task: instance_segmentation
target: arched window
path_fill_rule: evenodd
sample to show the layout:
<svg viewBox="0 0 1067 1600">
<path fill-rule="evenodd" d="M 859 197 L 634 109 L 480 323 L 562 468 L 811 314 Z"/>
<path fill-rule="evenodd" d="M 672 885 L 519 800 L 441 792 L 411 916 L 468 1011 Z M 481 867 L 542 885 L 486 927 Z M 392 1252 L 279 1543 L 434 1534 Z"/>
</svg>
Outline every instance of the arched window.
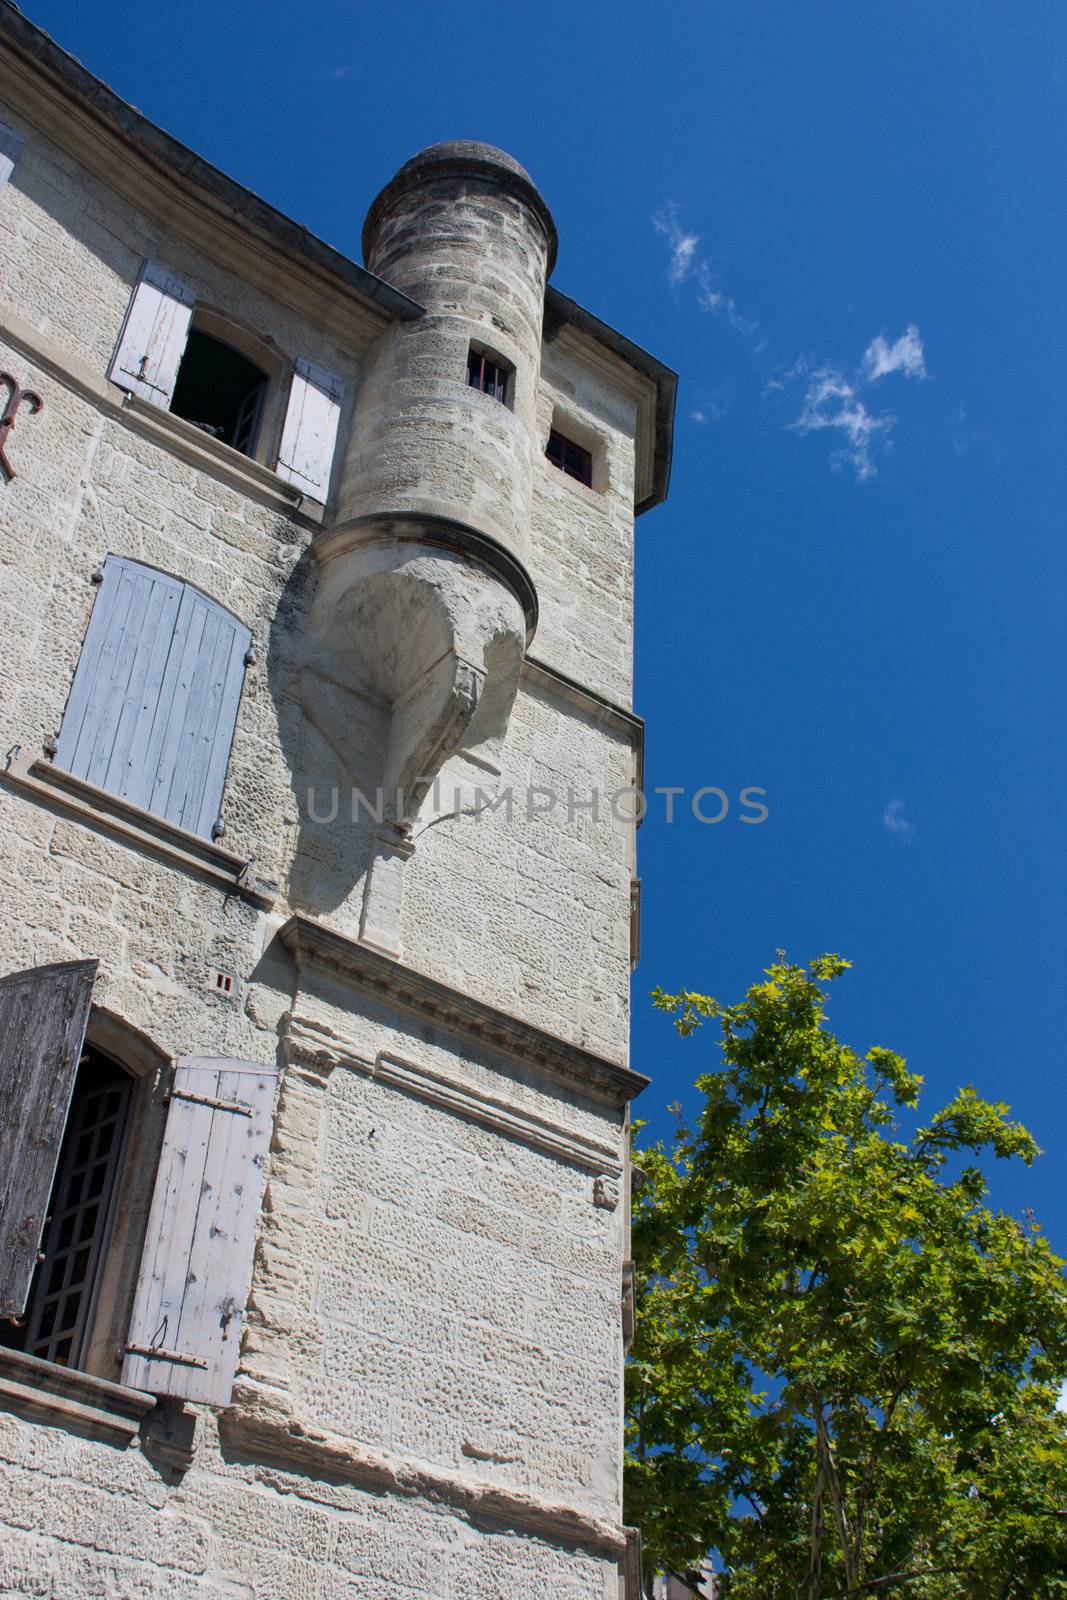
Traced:
<svg viewBox="0 0 1067 1600">
<path fill-rule="evenodd" d="M 221 831 L 220 806 L 251 638 L 250 630 L 229 612 L 188 583 L 126 558 L 108 555 L 53 757 L 60 768 L 206 838 Z"/>
<path fill-rule="evenodd" d="M 178 369 L 170 410 L 249 457 L 255 453 L 269 380 L 267 374 L 243 353 L 194 325 L 189 333 Z"/>
<path fill-rule="evenodd" d="M 134 1082 L 118 1063 L 89 1044 L 82 1053 L 71 1095 L 65 1132 L 49 1200 L 39 1255 L 24 1313 L 19 1321 L 0 1322 L 0 1343 L 61 1365 L 77 1367 L 82 1364 L 120 1181 Z"/>
<path fill-rule="evenodd" d="M 308 497 L 324 504 L 328 499 L 338 428 L 346 392 L 342 378 L 304 357 L 288 360 L 269 336 L 258 334 L 199 301 L 189 287 L 160 263 L 146 259 L 131 300 L 110 371 L 111 379 L 124 389 L 185 419 L 225 444 L 266 465 Z M 506 382 L 498 397 L 506 400 Z"/>
<path fill-rule="evenodd" d="M 7 1349 L 17 1383 L 35 1381 L 27 1356 L 114 1379 L 143 1391 L 229 1403 L 249 1286 L 277 1077 L 276 1068 L 233 1058 L 183 1056 L 170 1063 L 143 1034 L 90 1004 L 98 963 L 90 958 L 0 976 L 0 1145 L 5 1163 L 0 1188 L 0 1359 Z"/>
</svg>

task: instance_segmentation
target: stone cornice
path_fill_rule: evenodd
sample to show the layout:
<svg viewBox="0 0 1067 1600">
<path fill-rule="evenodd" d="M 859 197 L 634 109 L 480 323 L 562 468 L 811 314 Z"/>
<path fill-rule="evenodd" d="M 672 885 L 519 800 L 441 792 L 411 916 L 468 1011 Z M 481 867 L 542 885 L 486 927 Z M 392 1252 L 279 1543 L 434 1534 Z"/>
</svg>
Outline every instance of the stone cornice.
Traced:
<svg viewBox="0 0 1067 1600">
<path fill-rule="evenodd" d="M 635 516 L 666 500 L 671 468 L 677 375 L 649 353 L 552 286 L 545 291 L 544 336 L 546 343 L 561 340 L 561 348 L 569 347 L 574 357 L 603 372 L 614 384 L 625 383 L 637 400 L 638 426 L 635 444 Z"/>
<path fill-rule="evenodd" d="M 293 915 L 281 929 L 278 937 L 299 963 L 330 970 L 355 987 L 428 1024 L 543 1072 L 586 1095 L 621 1109 L 647 1086 L 649 1079 L 631 1069 L 564 1040 L 436 980 L 302 915 Z"/>
<path fill-rule="evenodd" d="M 543 1501 L 524 1490 L 466 1479 L 432 1466 L 374 1450 L 302 1419 L 291 1410 L 288 1398 L 246 1378 L 238 1378 L 232 1406 L 220 1415 L 220 1435 L 227 1446 L 255 1459 L 259 1477 L 272 1464 L 306 1476 L 326 1478 L 379 1492 L 445 1503 L 474 1519 L 514 1527 L 552 1543 L 573 1543 L 622 1560 L 628 1547 L 628 1532 L 619 1525 L 569 1506 Z"/>
<path fill-rule="evenodd" d="M 434 545 L 468 557 L 497 575 L 512 591 L 522 607 L 526 621 L 527 643 L 533 638 L 538 623 L 538 599 L 532 580 L 522 562 L 499 541 L 469 524 L 459 522 L 435 502 L 423 500 L 422 504 L 400 512 L 364 514 L 332 527 L 317 538 L 312 548 L 318 560 L 329 559 L 358 544 L 371 543 L 380 538 Z"/>
<path fill-rule="evenodd" d="M 361 1054 L 316 1021 L 293 1012 L 284 1035 L 287 1061 L 313 1068 L 317 1076 L 339 1067 L 355 1071 L 501 1134 L 545 1152 L 594 1174 L 619 1179 L 623 1170 L 618 1150 L 535 1114 L 513 1103 L 507 1103 L 419 1063 L 389 1052 L 380 1052 L 372 1059 Z"/>
</svg>

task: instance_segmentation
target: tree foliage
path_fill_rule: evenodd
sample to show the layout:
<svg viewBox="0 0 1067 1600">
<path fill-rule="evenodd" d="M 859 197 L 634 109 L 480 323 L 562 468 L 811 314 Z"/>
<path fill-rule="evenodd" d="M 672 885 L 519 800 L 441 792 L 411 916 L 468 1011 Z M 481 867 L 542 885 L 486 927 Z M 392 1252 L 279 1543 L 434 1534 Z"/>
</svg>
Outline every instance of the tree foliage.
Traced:
<svg viewBox="0 0 1067 1600">
<path fill-rule="evenodd" d="M 901 1593 L 923 1600 L 1067 1596 L 1067 1421 L 1055 1405 L 1067 1368 L 1067 1290 L 1062 1267 L 1034 1220 L 1018 1221 L 989 1207 L 977 1156 L 1034 1160 L 1038 1150 L 1028 1131 L 969 1087 L 907 1137 L 895 1119 L 915 1123 L 922 1082 L 891 1049 L 873 1048 L 862 1058 L 828 1031 L 825 988 L 849 963 L 826 955 L 805 968 L 780 961 L 734 1006 L 691 992 L 653 995 L 684 1036 L 712 1022 L 721 1032 L 721 1066 L 697 1078 L 703 1108 L 691 1126 L 680 1119 L 671 1151 L 660 1145 L 636 1155 L 647 1179 L 635 1202 L 634 1247 L 638 1270 L 637 1331 L 627 1378 L 627 1518 L 641 1527 L 650 1568 L 683 1573 L 713 1549 L 724 1566 L 722 1594 L 730 1600 L 826 1600 L 840 1595 Z"/>
</svg>

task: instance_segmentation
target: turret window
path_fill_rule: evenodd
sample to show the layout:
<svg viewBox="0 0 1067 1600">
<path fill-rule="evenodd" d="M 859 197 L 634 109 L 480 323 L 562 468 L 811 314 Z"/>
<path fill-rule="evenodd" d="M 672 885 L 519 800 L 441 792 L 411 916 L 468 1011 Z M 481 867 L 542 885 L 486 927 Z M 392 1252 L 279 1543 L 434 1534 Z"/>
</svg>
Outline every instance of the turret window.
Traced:
<svg viewBox="0 0 1067 1600">
<path fill-rule="evenodd" d="M 546 450 L 548 460 L 566 474 L 591 488 L 593 481 L 593 459 L 592 452 L 573 442 L 554 428 L 550 433 Z"/>
<path fill-rule="evenodd" d="M 467 385 L 508 404 L 509 385 L 514 369 L 508 366 L 499 358 L 472 345 L 468 354 L 467 371 Z"/>
</svg>

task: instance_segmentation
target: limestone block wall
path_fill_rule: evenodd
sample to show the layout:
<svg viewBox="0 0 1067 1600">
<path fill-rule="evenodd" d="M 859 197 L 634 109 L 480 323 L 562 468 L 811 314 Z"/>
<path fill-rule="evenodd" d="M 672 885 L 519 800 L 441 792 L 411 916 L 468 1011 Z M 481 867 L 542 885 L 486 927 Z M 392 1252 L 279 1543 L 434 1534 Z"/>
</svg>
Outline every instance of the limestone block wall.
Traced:
<svg viewBox="0 0 1067 1600">
<path fill-rule="evenodd" d="M 5 970 L 86 956 L 100 958 L 93 1027 L 107 1048 L 111 1025 L 142 1043 L 136 1131 L 91 1370 L 115 1380 L 162 1128 L 170 1062 L 180 1054 L 236 1056 L 284 1067 L 235 1407 L 222 1416 L 198 1407 L 191 1465 L 0 1410 L 0 1596 L 354 1600 L 380 1593 L 415 1600 L 522 1594 L 617 1600 L 620 1551 L 621 1263 L 626 1251 L 625 1092 L 572 1080 L 503 1044 L 471 1042 L 461 1017 L 420 1022 L 401 1004 L 306 967 L 280 936 L 298 912 L 354 940 L 371 824 L 312 820 L 307 798 L 348 782 L 345 760 L 307 717 L 301 675 L 317 662 L 307 640 L 319 520 L 264 469 L 231 462 L 178 420 L 127 408 L 106 374 L 143 256 L 162 258 L 209 305 L 263 335 L 282 356 L 320 361 L 349 385 L 338 451 L 348 443 L 368 355 L 252 287 L 88 176 L 14 107 L 0 103 L 0 118 L 27 135 L 10 182 L 0 193 L 0 364 L 46 400 L 41 414 L 20 419 L 10 447 L 19 475 L 1 490 L 0 750 L 36 756 L 58 729 L 95 594 L 92 575 L 108 552 L 133 557 L 197 585 L 251 628 L 259 657 L 246 673 L 223 801 L 225 844 L 275 896 L 270 908 L 0 778 L 0 945 Z M 631 828 L 609 799 L 634 781 L 635 725 L 600 702 L 628 703 L 634 407 L 625 387 L 552 345 L 528 407 L 537 436 L 527 557 L 542 603 L 534 657 L 586 685 L 589 695 L 534 667 L 524 676 L 499 759 L 515 810 L 437 820 L 416 838 L 404 893 L 403 962 L 465 997 L 620 1066 L 627 1058 Z M 539 455 L 556 416 L 587 432 L 599 455 L 593 489 L 567 481 Z M 527 820 L 526 793 L 533 785 L 556 796 L 551 811 Z M 373 707 L 347 724 L 351 740 L 376 737 Z M 234 976 L 231 996 L 215 989 L 217 969 Z"/>
<path fill-rule="evenodd" d="M 315 1480 L 292 1468 L 259 1466 L 221 1439 L 211 1413 L 203 1414 L 196 1465 L 178 1478 L 137 1451 L 123 1454 L 46 1426 L 28 1426 L 0 1412 L 0 1460 L 8 1525 L 0 1542 L 0 1594 L 49 1600 L 310 1600 L 362 1600 L 378 1595 L 395 1600 L 514 1600 L 515 1595 L 552 1595 L 555 1600 L 618 1600 L 617 1566 L 610 1555 L 522 1532 L 499 1522 L 472 1520 L 446 1505 L 429 1503 L 402 1489 Z"/>
</svg>

